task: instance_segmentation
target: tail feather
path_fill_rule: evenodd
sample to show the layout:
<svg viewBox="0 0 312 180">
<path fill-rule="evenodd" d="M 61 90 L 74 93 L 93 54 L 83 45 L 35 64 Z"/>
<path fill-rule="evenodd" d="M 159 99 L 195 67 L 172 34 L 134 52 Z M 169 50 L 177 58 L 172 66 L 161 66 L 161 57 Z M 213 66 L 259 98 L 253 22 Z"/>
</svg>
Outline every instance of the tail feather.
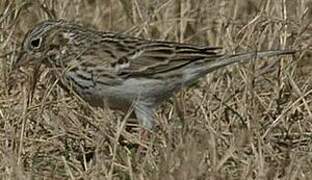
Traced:
<svg viewBox="0 0 312 180">
<path fill-rule="evenodd" d="M 253 52 L 245 53 L 230 55 L 221 56 L 221 57 L 213 59 L 205 59 L 202 61 L 198 61 L 198 62 L 191 65 L 190 68 L 186 68 L 184 72 L 184 84 L 188 84 L 201 77 L 208 73 L 209 73 L 218 69 L 232 64 L 239 63 L 247 62 L 251 59 L 253 58 L 257 59 L 266 57 L 277 56 L 282 55 L 293 54 L 297 51 L 291 50 L 267 50 L 269 51 Z"/>
<path fill-rule="evenodd" d="M 228 65 L 236 63 L 248 62 L 249 60 L 253 58 L 257 59 L 267 57 L 277 56 L 282 55 L 293 54 L 297 51 L 291 50 L 268 50 L 270 51 L 253 52 L 237 54 L 225 56 L 223 56 L 214 60 L 215 61 L 207 61 L 207 64 L 205 64 L 206 73 L 208 73 L 215 70 Z"/>
</svg>

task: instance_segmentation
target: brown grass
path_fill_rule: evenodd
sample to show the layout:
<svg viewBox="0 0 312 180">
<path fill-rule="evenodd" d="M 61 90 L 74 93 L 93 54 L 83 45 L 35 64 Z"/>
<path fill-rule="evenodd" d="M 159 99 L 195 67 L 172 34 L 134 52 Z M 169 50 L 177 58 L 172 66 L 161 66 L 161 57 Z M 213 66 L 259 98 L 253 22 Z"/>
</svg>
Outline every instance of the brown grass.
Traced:
<svg viewBox="0 0 312 180">
<path fill-rule="evenodd" d="M 0 179 L 169 179 L 209 179 L 213 180 L 230 179 L 254 179 L 285 180 L 312 179 L 312 84 L 311 75 L 312 0 L 232 0 L 152 0 L 65 0 L 61 1 L 43 0 L 0 0 L 0 68 Z M 148 142 L 140 140 L 138 132 L 127 132 L 124 127 L 124 119 L 121 114 L 105 109 L 91 108 L 72 94 L 66 93 L 51 80 L 44 68 L 34 92 L 31 96 L 32 68 L 25 68 L 9 76 L 11 65 L 25 33 L 30 28 L 39 21 L 54 17 L 76 22 L 99 30 L 123 32 L 142 37 L 217 46 L 222 46 L 230 53 L 242 51 L 273 49 L 303 49 L 294 56 L 281 57 L 255 63 L 233 66 L 223 70 L 219 70 L 209 75 L 199 83 L 179 94 L 177 98 L 159 108 L 157 115 L 157 127 Z M 147 153 L 136 153 L 139 145 L 148 147 Z"/>
</svg>

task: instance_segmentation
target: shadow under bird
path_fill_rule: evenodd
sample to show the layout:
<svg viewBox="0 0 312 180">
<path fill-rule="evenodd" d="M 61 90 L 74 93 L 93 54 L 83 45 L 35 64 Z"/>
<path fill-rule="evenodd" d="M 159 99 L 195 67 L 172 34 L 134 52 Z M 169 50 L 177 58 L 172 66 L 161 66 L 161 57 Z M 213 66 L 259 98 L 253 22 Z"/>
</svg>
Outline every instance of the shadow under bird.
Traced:
<svg viewBox="0 0 312 180">
<path fill-rule="evenodd" d="M 89 103 L 94 106 L 103 106 L 107 104 L 110 108 L 126 111 L 132 108 L 139 122 L 146 128 L 152 128 L 154 123 L 154 110 L 164 101 L 170 98 L 174 93 L 191 84 L 208 73 L 231 64 L 241 62 L 246 62 L 251 59 L 295 53 L 290 50 L 273 50 L 229 55 L 220 53 L 221 48 L 217 47 L 210 47 L 163 41 L 148 40 L 117 33 L 95 31 L 75 24 L 69 23 L 63 20 L 47 20 L 36 25 L 26 34 L 22 44 L 22 50 L 14 65 L 14 69 L 27 64 L 43 64 L 52 71 L 54 76 L 59 79 L 59 83 L 64 87 L 72 89 L 80 96 Z"/>
</svg>

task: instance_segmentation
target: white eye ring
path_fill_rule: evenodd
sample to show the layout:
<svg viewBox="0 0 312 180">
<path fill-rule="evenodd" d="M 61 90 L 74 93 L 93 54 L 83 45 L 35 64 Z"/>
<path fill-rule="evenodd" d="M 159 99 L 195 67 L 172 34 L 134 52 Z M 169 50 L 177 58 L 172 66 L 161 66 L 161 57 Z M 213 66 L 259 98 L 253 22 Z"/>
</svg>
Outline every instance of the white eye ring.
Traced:
<svg viewBox="0 0 312 180">
<path fill-rule="evenodd" d="M 40 47 L 42 39 L 41 38 L 38 38 L 31 40 L 30 45 L 32 49 L 38 49 Z"/>
</svg>

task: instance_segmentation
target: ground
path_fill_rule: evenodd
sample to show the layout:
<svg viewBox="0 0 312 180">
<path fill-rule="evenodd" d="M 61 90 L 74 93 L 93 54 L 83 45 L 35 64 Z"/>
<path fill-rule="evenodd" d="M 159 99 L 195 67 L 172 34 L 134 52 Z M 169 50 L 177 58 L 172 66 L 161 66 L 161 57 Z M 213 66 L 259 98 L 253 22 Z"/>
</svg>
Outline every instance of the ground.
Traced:
<svg viewBox="0 0 312 180">
<path fill-rule="evenodd" d="M 312 0 L 282 0 L 278 1 L 260 0 L 152 0 L 65 0 L 61 1 L 43 0 L 0 0 L 0 79 L 0 179 L 216 179 L 268 179 L 272 180 L 283 179 L 288 180 L 311 179 L 312 173 L 312 85 L 311 79 Z M 146 139 L 142 139 L 138 130 L 129 129 L 124 122 L 133 121 L 122 113 L 104 108 L 91 107 L 74 94 L 63 90 L 50 78 L 48 69 L 41 66 L 39 74 L 34 75 L 34 67 L 23 67 L 12 73 L 11 69 L 25 34 L 34 24 L 49 18 L 63 19 L 80 24 L 86 27 L 104 31 L 114 31 L 150 39 L 167 40 L 211 46 L 221 46 L 228 53 L 273 49 L 298 49 L 296 55 L 271 58 L 245 64 L 231 66 L 214 72 L 178 94 L 159 108 L 156 115 L 157 125 Z"/>
</svg>

